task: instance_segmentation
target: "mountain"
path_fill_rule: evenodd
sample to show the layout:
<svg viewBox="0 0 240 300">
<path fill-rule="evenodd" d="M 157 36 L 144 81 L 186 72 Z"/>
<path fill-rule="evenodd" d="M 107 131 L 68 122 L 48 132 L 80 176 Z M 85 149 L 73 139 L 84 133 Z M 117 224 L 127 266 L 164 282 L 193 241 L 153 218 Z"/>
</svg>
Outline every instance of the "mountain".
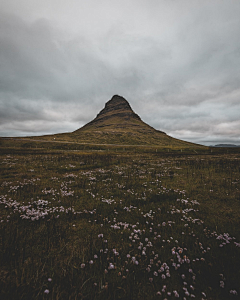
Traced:
<svg viewBox="0 0 240 300">
<path fill-rule="evenodd" d="M 121 134 L 128 132 L 130 136 L 132 132 L 139 133 L 150 133 L 157 131 L 147 124 L 143 122 L 139 116 L 133 111 L 130 105 L 127 100 L 120 96 L 114 95 L 111 100 L 106 103 L 104 109 L 101 110 L 94 120 L 93 120 L 74 132 L 75 133 L 80 133 L 84 131 L 85 133 L 94 131 L 99 133 L 114 134 L 123 133 Z M 158 131 L 164 134 L 164 132 Z"/>
<path fill-rule="evenodd" d="M 62 141 L 82 143 L 97 144 L 133 145 L 152 146 L 180 147 L 184 148 L 193 147 L 205 147 L 200 145 L 195 144 L 170 137 L 165 132 L 155 129 L 144 122 L 141 119 L 132 109 L 127 100 L 118 95 L 114 95 L 105 105 L 105 106 L 97 115 L 94 119 L 82 127 L 71 133 L 66 133 L 50 135 L 46 135 L 38 138 L 46 140 Z"/>
<path fill-rule="evenodd" d="M 78 141 L 82 141 L 90 143 L 110 144 L 143 145 L 182 146 L 188 147 L 191 146 L 196 146 L 196 144 L 185 142 L 171 137 L 161 131 L 155 129 L 144 122 L 141 119 L 132 109 L 127 100 L 118 95 L 114 95 L 105 105 L 105 107 L 97 114 L 96 118 L 91 121 L 79 129 L 71 133 L 71 138 Z"/>
</svg>

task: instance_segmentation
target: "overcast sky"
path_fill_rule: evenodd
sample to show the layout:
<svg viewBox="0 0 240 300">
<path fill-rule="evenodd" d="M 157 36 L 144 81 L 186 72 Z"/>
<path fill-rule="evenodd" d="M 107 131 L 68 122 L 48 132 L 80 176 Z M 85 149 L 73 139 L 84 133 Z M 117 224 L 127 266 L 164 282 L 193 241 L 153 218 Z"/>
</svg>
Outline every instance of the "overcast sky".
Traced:
<svg viewBox="0 0 240 300">
<path fill-rule="evenodd" d="M 234 0 L 187 0 L 35 0 L 0 0 L 0 136 L 16 136 L 39 135 L 74 131 L 93 119 L 115 93 L 128 100 L 133 109 L 146 123 L 174 137 L 203 144 L 231 143 L 240 144 L 240 1 Z"/>
</svg>

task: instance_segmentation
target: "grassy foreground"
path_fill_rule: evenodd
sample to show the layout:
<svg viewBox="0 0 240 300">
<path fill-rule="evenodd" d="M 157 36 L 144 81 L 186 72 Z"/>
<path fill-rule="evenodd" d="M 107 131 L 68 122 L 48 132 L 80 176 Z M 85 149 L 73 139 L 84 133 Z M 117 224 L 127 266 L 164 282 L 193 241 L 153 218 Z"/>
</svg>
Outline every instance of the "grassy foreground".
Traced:
<svg viewBox="0 0 240 300">
<path fill-rule="evenodd" d="M 63 145 L 5 140 L 0 145 L 0 299 L 212 299 L 240 299 L 240 156 L 239 149 L 176 149 L 133 147 L 95 146 Z"/>
</svg>

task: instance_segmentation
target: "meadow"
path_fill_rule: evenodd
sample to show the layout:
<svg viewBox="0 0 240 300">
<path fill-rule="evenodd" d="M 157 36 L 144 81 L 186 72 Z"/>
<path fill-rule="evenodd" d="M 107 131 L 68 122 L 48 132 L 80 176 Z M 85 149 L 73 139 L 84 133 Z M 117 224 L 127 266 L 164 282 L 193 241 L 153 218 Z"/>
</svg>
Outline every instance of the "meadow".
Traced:
<svg viewBox="0 0 240 300">
<path fill-rule="evenodd" d="M 183 149 L 177 148 L 104 146 L 13 140 L 1 139 L 0 145 L 0 299 L 165 299 L 207 299 L 217 300 L 240 299 L 240 157 L 239 148 L 229 149 L 209 148 Z"/>
</svg>

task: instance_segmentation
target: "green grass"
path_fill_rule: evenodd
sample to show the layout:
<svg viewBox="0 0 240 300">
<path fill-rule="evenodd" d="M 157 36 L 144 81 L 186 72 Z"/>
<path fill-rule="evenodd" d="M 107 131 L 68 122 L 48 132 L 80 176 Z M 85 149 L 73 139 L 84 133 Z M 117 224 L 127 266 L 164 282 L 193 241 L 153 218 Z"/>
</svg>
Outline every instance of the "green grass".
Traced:
<svg viewBox="0 0 240 300">
<path fill-rule="evenodd" d="M 218 300 L 239 299 L 240 265 L 240 156 L 237 149 L 196 148 L 182 149 L 178 147 L 130 147 L 102 145 L 57 143 L 14 140 L 2 140 L 0 148 L 1 173 L 0 192 L 0 299 L 177 299 L 177 294 L 182 299 L 209 299 Z M 236 291 L 239 295 L 233 295 L 231 291 Z"/>
</svg>

